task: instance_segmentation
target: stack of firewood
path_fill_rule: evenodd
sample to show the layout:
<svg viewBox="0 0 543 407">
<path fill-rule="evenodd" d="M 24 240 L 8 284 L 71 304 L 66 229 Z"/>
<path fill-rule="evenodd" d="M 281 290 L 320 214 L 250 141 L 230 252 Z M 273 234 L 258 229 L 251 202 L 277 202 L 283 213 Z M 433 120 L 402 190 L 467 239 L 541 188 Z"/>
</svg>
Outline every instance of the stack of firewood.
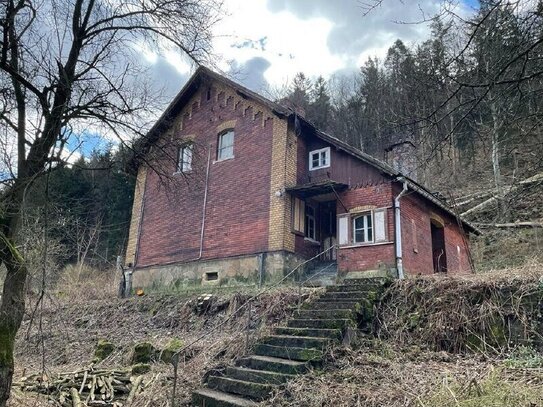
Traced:
<svg viewBox="0 0 543 407">
<path fill-rule="evenodd" d="M 86 406 L 119 407 L 131 403 L 138 393 L 151 383 L 143 383 L 143 376 L 132 376 L 129 370 L 112 370 L 88 368 L 84 370 L 58 374 L 56 378 L 51 378 L 40 374 L 21 378 L 19 382 L 13 384 L 22 390 L 46 394 L 58 405 L 64 407 L 82 407 Z"/>
</svg>

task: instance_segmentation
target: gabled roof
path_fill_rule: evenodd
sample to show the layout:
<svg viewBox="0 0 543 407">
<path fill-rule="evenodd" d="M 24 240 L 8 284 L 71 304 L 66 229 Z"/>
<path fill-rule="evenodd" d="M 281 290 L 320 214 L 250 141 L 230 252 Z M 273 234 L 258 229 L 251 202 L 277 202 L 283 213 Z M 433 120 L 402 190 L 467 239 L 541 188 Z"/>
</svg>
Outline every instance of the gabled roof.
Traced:
<svg viewBox="0 0 543 407">
<path fill-rule="evenodd" d="M 462 219 L 444 202 L 438 198 L 430 191 L 420 184 L 402 174 L 394 168 L 335 137 L 320 130 L 308 120 L 298 114 L 294 110 L 276 103 L 225 77 L 203 66 L 200 66 L 149 131 L 138 147 L 139 151 L 143 154 L 147 152 L 150 146 L 154 144 L 162 133 L 170 126 L 172 121 L 180 112 L 185 105 L 199 88 L 201 84 L 210 81 L 216 81 L 224 84 L 234 89 L 241 97 L 253 100 L 267 107 L 278 117 L 298 121 L 305 127 L 310 129 L 317 137 L 339 149 L 377 169 L 384 174 L 399 182 L 406 181 L 410 189 L 416 192 L 455 218 L 459 218 L 468 231 L 480 234 L 478 229 L 466 221 Z"/>
</svg>

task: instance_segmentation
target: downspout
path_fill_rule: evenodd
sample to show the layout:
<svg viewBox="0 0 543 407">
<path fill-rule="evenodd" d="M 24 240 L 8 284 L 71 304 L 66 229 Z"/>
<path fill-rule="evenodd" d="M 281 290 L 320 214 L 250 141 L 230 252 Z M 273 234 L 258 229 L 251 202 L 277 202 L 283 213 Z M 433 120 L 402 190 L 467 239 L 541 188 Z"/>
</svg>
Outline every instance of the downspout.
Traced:
<svg viewBox="0 0 543 407">
<path fill-rule="evenodd" d="M 204 234 L 205 227 L 206 211 L 207 204 L 208 184 L 210 167 L 211 159 L 211 146 L 209 146 L 208 153 L 208 159 L 206 171 L 205 186 L 204 193 L 204 197 L 202 211 L 202 220 L 201 225 L 200 242 L 199 257 L 193 260 L 201 260 L 203 252 Z"/>
<path fill-rule="evenodd" d="M 396 259 L 396 266 L 398 273 L 398 278 L 401 280 L 405 279 L 403 267 L 402 244 L 401 223 L 400 198 L 408 191 L 408 185 L 406 180 L 402 176 L 396 180 L 403 182 L 403 189 L 394 200 L 395 218 L 395 237 Z"/>
</svg>

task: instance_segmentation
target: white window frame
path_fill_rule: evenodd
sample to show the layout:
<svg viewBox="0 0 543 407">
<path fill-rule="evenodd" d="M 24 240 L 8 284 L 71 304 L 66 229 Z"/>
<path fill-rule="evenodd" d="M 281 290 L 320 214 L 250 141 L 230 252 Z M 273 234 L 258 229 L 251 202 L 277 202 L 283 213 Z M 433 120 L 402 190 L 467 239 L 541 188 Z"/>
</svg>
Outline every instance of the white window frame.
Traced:
<svg viewBox="0 0 543 407">
<path fill-rule="evenodd" d="M 352 244 L 369 244 L 375 242 L 375 225 L 373 211 L 358 214 L 352 218 Z M 364 219 L 362 228 L 356 228 L 356 221 L 361 218 Z M 356 237 L 357 231 L 363 231 L 363 240 L 357 241 Z M 368 219 L 372 220 L 371 221 L 371 226 L 368 226 Z M 369 232 L 371 229 L 371 239 L 369 239 Z"/>
<path fill-rule="evenodd" d="M 229 129 L 220 133 L 218 136 L 217 145 L 217 161 L 221 161 L 234 158 L 234 149 L 235 137 L 235 133 L 233 129 Z M 232 133 L 232 143 L 228 145 L 223 145 L 223 140 L 226 135 Z M 231 149 L 231 155 L 225 156 L 223 151 Z"/>
<path fill-rule="evenodd" d="M 315 170 L 330 167 L 331 157 L 331 150 L 329 146 L 324 148 L 320 149 L 309 152 L 309 170 Z M 313 165 L 313 155 L 318 154 L 318 165 Z M 323 161 L 323 152 L 325 158 Z M 325 164 L 321 163 L 325 160 Z"/>
<path fill-rule="evenodd" d="M 192 143 L 189 143 L 179 147 L 178 151 L 177 164 L 176 173 L 189 173 L 192 169 L 192 162 L 194 146 Z"/>
</svg>

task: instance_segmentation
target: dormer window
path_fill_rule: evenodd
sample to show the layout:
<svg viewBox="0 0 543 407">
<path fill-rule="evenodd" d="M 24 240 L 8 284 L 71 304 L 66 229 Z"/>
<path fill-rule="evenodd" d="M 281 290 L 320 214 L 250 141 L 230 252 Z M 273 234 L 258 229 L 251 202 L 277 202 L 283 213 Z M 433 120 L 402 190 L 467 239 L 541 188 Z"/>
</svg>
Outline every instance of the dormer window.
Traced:
<svg viewBox="0 0 543 407">
<path fill-rule="evenodd" d="M 186 173 L 192 171 L 192 164 L 193 144 L 187 144 L 179 148 L 178 152 L 177 169 L 176 169 L 178 173 Z"/>
<path fill-rule="evenodd" d="M 309 170 L 313 170 L 330 167 L 330 147 L 326 147 L 318 150 L 314 150 L 309 153 Z"/>
</svg>

